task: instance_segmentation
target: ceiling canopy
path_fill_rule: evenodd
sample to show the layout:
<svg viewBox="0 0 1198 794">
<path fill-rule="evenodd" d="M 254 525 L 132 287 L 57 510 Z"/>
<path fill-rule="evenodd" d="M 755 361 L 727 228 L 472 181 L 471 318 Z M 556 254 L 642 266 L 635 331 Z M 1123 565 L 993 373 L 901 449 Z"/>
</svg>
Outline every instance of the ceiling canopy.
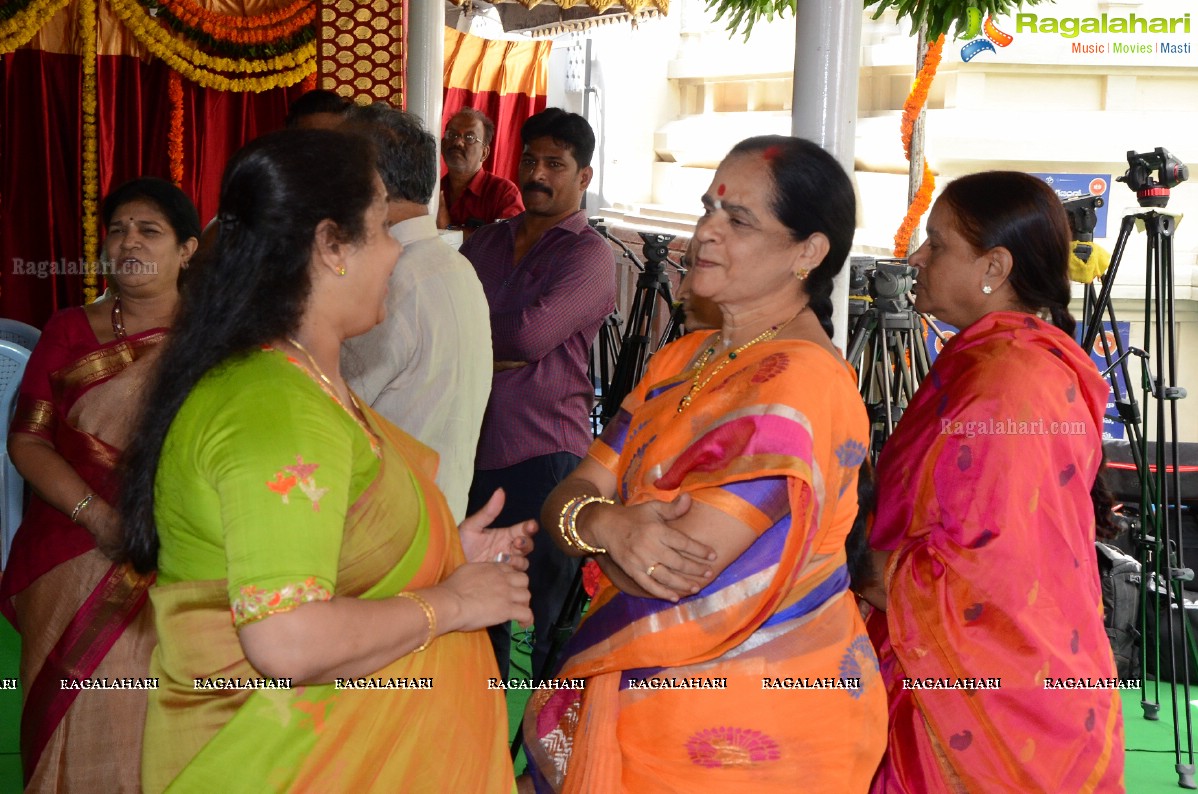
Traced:
<svg viewBox="0 0 1198 794">
<path fill-rule="evenodd" d="M 469 13 L 470 8 L 494 8 L 501 20 L 505 31 L 516 31 L 581 22 L 601 16 L 612 16 L 637 15 L 649 12 L 668 13 L 669 0 L 491 0 L 485 3 L 478 0 L 445 0 L 450 6 L 459 7 Z"/>
</svg>

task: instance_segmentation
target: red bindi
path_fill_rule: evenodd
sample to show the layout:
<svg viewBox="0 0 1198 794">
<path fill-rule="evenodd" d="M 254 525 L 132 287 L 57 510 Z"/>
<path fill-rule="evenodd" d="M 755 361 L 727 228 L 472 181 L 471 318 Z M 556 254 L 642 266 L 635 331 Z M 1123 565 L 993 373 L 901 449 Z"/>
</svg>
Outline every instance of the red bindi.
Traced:
<svg viewBox="0 0 1198 794">
<path fill-rule="evenodd" d="M 723 184 L 719 184 L 717 191 L 717 196 L 723 196 L 726 191 L 726 186 Z"/>
</svg>

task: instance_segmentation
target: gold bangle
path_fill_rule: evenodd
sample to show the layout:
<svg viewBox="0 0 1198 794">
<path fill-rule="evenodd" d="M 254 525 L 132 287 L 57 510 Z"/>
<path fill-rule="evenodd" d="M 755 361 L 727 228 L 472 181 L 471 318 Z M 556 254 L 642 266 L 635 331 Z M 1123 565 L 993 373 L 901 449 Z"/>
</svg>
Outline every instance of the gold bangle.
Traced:
<svg viewBox="0 0 1198 794">
<path fill-rule="evenodd" d="M 436 615 L 431 605 L 422 597 L 410 591 L 407 591 L 397 594 L 396 598 L 405 598 L 410 599 L 419 605 L 423 611 L 429 624 L 429 631 L 428 636 L 424 643 L 415 649 L 413 652 L 418 653 L 425 650 L 434 638 L 436 631 Z"/>
<path fill-rule="evenodd" d="M 75 506 L 70 515 L 70 520 L 74 523 L 78 524 L 77 517 L 92 501 L 95 497 L 97 495 L 93 493 L 88 493 Z"/>
<path fill-rule="evenodd" d="M 592 495 L 575 497 L 567 501 L 562 510 L 559 520 L 559 529 L 567 545 L 580 550 L 589 555 L 607 554 L 607 549 L 590 545 L 581 538 L 576 523 L 577 518 L 582 509 L 588 505 L 595 503 L 614 505 L 614 500 L 605 497 Z"/>
</svg>

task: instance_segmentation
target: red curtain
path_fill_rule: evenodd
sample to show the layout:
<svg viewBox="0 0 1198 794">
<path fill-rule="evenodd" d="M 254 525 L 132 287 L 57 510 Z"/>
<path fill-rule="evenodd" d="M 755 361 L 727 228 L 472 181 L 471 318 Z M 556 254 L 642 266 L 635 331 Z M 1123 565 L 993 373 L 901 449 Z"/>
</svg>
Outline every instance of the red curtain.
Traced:
<svg viewBox="0 0 1198 794">
<path fill-rule="evenodd" d="M 41 326 L 54 310 L 83 302 L 82 290 L 80 57 L 22 48 L 0 57 L 0 208 L 0 315 Z M 97 70 L 100 196 L 132 177 L 147 175 L 168 179 L 169 67 L 159 60 L 148 62 L 129 56 L 100 56 Z M 254 94 L 223 92 L 202 88 L 184 79 L 184 191 L 195 201 L 203 224 L 216 215 L 220 180 L 225 163 L 240 146 L 261 134 L 281 127 L 289 103 L 303 92 L 301 85 Z"/>
<path fill-rule="evenodd" d="M 520 129 L 527 118 L 546 108 L 548 56 L 552 45 L 548 40 L 521 42 L 482 39 L 447 27 L 445 33 L 445 49 L 443 127 L 454 114 L 463 107 L 473 107 L 483 112 L 495 123 L 496 131 L 490 155 L 483 167 L 489 171 L 516 182 L 521 151 Z"/>
</svg>

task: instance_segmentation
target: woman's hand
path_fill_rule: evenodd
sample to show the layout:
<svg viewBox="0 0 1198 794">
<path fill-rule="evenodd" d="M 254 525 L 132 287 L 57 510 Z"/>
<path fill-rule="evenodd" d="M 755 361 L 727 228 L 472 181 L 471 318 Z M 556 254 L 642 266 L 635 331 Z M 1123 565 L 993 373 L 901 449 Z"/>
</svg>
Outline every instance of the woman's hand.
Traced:
<svg viewBox="0 0 1198 794">
<path fill-rule="evenodd" d="M 608 559 L 649 596 L 674 601 L 698 592 L 711 580 L 713 572 L 709 563 L 717 558 L 715 550 L 669 525 L 690 511 L 691 499 L 687 493 L 670 502 L 652 501 L 633 506 L 596 505 L 585 508 L 576 524 L 590 536 L 593 544 L 606 549 Z"/>
<path fill-rule="evenodd" d="M 539 530 L 536 521 L 529 520 L 507 527 L 489 527 L 502 510 L 506 496 L 502 489 L 497 489 L 485 505 L 477 512 L 465 519 L 459 527 L 461 541 L 468 562 L 504 562 L 521 571 L 527 570 L 528 564 L 526 557 L 533 547 L 532 537 Z"/>
<path fill-rule="evenodd" d="M 108 558 L 115 560 L 120 552 L 123 539 L 123 532 L 118 512 L 107 502 L 96 495 L 78 515 L 78 521 L 93 537 L 99 550 Z"/>
<path fill-rule="evenodd" d="M 467 563 L 457 569 L 438 586 L 450 595 L 455 602 L 452 616 L 448 616 L 447 630 L 470 631 L 516 620 L 523 628 L 531 625 L 533 618 L 531 610 L 527 575 L 509 564 L 487 562 L 483 563 Z"/>
</svg>

